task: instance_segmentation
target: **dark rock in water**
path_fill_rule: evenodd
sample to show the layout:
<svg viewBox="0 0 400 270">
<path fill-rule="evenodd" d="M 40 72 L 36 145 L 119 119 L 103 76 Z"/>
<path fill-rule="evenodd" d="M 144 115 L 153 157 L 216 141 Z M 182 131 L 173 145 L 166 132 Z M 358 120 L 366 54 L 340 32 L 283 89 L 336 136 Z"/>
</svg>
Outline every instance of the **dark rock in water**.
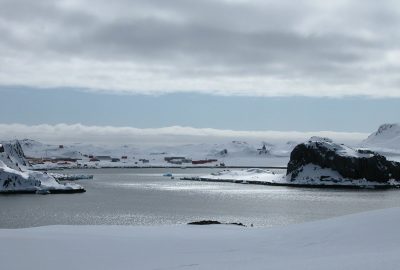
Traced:
<svg viewBox="0 0 400 270">
<path fill-rule="evenodd" d="M 220 224 L 222 223 L 218 221 L 208 220 L 203 220 L 201 221 L 189 222 L 188 225 L 209 225 Z"/>
<path fill-rule="evenodd" d="M 222 223 L 218 221 L 208 220 L 200 220 L 202 221 L 189 222 L 188 225 L 218 225 L 222 224 L 227 225 L 231 225 L 244 226 L 245 228 L 245 225 L 241 223 L 231 222 L 233 223 Z"/>
<path fill-rule="evenodd" d="M 341 144 L 337 144 L 326 138 L 313 137 L 308 142 L 297 145 L 291 153 L 290 160 L 288 164 L 287 175 L 290 175 L 290 180 L 293 182 L 306 165 L 311 164 L 324 168 L 330 169 L 339 173 L 343 178 L 350 179 L 364 179 L 375 182 L 386 183 L 391 179 L 400 180 L 400 162 L 389 161 L 383 156 L 368 150 L 364 150 L 358 151 Z"/>
<path fill-rule="evenodd" d="M 225 223 L 229 225 L 234 225 L 246 227 L 247 226 L 242 223 L 232 222 L 230 223 Z"/>
</svg>

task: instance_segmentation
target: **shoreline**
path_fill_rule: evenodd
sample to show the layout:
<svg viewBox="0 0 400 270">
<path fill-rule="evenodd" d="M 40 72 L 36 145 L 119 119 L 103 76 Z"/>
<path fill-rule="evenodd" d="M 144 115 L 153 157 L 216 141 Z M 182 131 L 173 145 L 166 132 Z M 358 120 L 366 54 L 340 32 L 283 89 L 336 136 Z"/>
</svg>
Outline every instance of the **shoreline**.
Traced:
<svg viewBox="0 0 400 270">
<path fill-rule="evenodd" d="M 175 166 L 118 166 L 114 167 L 110 166 L 106 166 L 102 167 L 76 167 L 72 168 L 68 167 L 53 168 L 49 168 L 45 169 L 46 168 L 33 169 L 31 170 L 38 171 L 51 171 L 64 170 L 68 170 L 85 169 L 83 170 L 92 169 L 164 169 L 162 168 L 171 169 L 258 169 L 256 168 L 264 169 L 280 169 L 285 170 L 288 168 L 285 166 L 227 166 L 223 167 L 209 166 L 187 166 L 183 167 Z"/>
<path fill-rule="evenodd" d="M 0 196 L 3 195 L 7 195 L 26 194 L 42 194 L 39 192 L 50 192 L 48 193 L 43 193 L 46 194 L 69 194 L 80 193 L 84 193 L 87 191 L 84 189 L 73 189 L 69 190 L 38 190 L 14 190 L 4 191 L 0 191 Z"/>
<path fill-rule="evenodd" d="M 183 177 L 179 179 L 182 181 L 187 181 L 210 182 L 221 182 L 225 183 L 246 184 L 258 185 L 273 186 L 282 186 L 296 188 L 312 188 L 327 189 L 325 188 L 334 189 L 338 189 L 373 190 L 382 190 L 395 189 L 399 188 L 398 186 L 388 185 L 370 185 L 366 186 L 358 185 L 344 185 L 328 184 L 324 185 L 316 184 L 307 184 L 285 183 L 276 183 L 267 181 L 253 180 L 247 180 L 225 179 L 218 179 L 198 177 Z"/>
</svg>

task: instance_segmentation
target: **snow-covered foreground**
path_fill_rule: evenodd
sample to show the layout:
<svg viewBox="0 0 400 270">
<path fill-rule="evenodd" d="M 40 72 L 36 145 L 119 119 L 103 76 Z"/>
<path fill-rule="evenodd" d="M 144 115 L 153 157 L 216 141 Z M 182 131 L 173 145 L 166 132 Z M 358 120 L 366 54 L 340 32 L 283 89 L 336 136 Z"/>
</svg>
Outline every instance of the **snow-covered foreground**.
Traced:
<svg viewBox="0 0 400 270">
<path fill-rule="evenodd" d="M 137 227 L 103 226 L 54 226 L 20 229 L 0 229 L 0 260 L 2 269 L 61 269 L 83 269 L 88 270 L 115 269 L 291 269 L 301 270 L 306 269 L 364 269 L 398 269 L 400 262 L 400 235 L 397 228 L 400 223 L 400 208 L 392 208 L 329 219 L 320 221 L 276 228 L 247 228 L 230 225 L 196 226 L 182 225 L 172 226 Z"/>
</svg>

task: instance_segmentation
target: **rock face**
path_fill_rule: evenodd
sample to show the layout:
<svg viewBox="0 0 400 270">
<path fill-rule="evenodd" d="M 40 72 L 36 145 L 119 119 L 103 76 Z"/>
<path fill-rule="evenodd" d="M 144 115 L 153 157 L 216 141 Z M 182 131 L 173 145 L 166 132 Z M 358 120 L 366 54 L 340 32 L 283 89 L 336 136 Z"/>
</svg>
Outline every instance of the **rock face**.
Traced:
<svg viewBox="0 0 400 270">
<path fill-rule="evenodd" d="M 320 168 L 326 171 L 331 171 L 335 173 L 324 176 L 316 173 L 321 180 L 328 178 L 359 179 L 367 179 L 365 180 L 381 183 L 387 183 L 391 180 L 400 180 L 400 163 L 388 160 L 383 156 L 368 150 L 356 150 L 344 145 L 334 143 L 332 140 L 326 138 L 312 137 L 308 142 L 297 145 L 291 153 L 290 160 L 288 164 L 287 174 L 289 181 L 294 181 L 298 179 L 299 175 L 304 175 L 304 171 L 307 167 L 309 176 L 313 177 L 313 172 Z M 314 169 L 309 170 L 311 164 Z"/>
</svg>

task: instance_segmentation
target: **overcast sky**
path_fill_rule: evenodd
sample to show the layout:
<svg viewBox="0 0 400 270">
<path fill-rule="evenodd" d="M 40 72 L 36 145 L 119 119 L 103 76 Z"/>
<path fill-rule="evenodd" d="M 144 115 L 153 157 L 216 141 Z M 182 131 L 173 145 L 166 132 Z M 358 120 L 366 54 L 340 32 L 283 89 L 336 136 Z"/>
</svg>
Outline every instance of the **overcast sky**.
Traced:
<svg viewBox="0 0 400 270">
<path fill-rule="evenodd" d="M 86 126 L 126 126 L 145 129 L 173 126 L 184 126 L 230 130 L 326 131 L 355 132 L 371 132 L 384 122 L 398 122 L 400 96 L 400 2 L 395 0 L 276 1 L 262 0 L 112 0 L 0 0 L 0 92 L 2 100 L 19 100 L 20 108 L 7 101 L 0 106 L 0 123 L 16 128 L 15 123 L 29 126 L 43 124 L 51 125 L 53 129 L 60 123 L 66 123 L 72 133 L 77 122 Z"/>
<path fill-rule="evenodd" d="M 327 96 L 362 95 L 383 97 L 400 96 L 400 2 L 395 0 L 346 0 L 324 1 L 302 0 L 297 1 L 241 0 L 112 0 L 39 0 L 0 0 L 0 84 L 45 87 L 67 86 L 109 91 L 123 91 L 136 93 L 197 92 L 228 95 L 269 96 L 303 95 L 308 96 Z"/>
</svg>

